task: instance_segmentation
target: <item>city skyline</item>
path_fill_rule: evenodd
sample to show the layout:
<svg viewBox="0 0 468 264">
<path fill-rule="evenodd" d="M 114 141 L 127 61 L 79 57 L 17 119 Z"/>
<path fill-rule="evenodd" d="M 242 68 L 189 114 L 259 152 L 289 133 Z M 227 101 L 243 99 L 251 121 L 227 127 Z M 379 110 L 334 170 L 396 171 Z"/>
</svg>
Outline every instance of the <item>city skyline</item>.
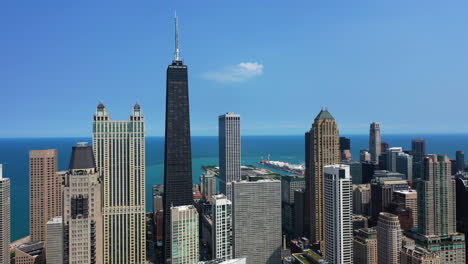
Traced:
<svg viewBox="0 0 468 264">
<path fill-rule="evenodd" d="M 402 10 L 398 4 L 376 3 L 372 5 L 303 2 L 286 6 L 280 2 L 272 2 L 268 9 L 256 2 L 244 10 L 245 1 L 221 7 L 217 2 L 193 11 L 204 4 L 183 1 L 179 4 L 169 3 L 114 4 L 82 2 L 70 5 L 51 0 L 49 5 L 40 4 L 23 7 L 18 3 L 1 3 L 1 23 L 8 26 L 0 30 L 8 41 L 0 44 L 0 56 L 6 59 L 0 63 L 0 86 L 4 88 L 5 103 L 0 106 L 0 111 L 7 112 L 21 104 L 24 111 L 5 117 L 10 129 L 0 131 L 0 137 L 85 136 L 90 129 L 82 112 L 88 111 L 101 99 L 119 119 L 128 114 L 124 107 L 137 101 L 145 107 L 148 118 L 148 136 L 163 136 L 164 102 L 164 68 L 172 49 L 170 20 L 176 8 L 181 18 L 182 58 L 194 68 L 189 78 L 191 85 L 193 135 L 217 135 L 216 118 L 207 118 L 213 113 L 236 112 L 243 116 L 243 135 L 297 135 L 310 126 L 309 97 L 321 98 L 314 107 L 328 106 L 340 121 L 343 134 L 364 134 L 369 122 L 381 121 L 383 133 L 468 133 L 468 125 L 460 124 L 449 113 L 461 111 L 468 81 L 460 71 L 467 67 L 463 45 L 468 41 L 461 32 L 468 24 L 462 11 L 467 4 L 460 2 L 449 6 L 442 3 L 425 3 L 424 8 L 416 3 L 405 3 Z M 414 106 L 411 113 L 399 108 L 389 113 L 374 96 L 377 90 L 391 102 Z M 440 101 L 440 110 L 434 114 L 446 118 L 442 124 L 435 124 L 421 113 L 435 100 Z M 75 108 L 66 118 L 56 110 L 77 97 Z M 436 98 L 432 92 L 443 87 L 447 94 Z M 54 104 L 40 105 L 41 100 L 50 97 L 56 99 Z M 213 23 L 213 13 L 223 18 L 222 23 Z M 216 100 L 222 93 L 233 100 Z M 138 93 L 129 97 L 127 89 L 136 89 Z M 291 65 L 296 65 L 297 75 L 289 69 Z M 284 87 L 291 87 L 287 92 L 279 93 Z M 427 100 L 412 100 L 423 95 Z M 277 28 L 284 29 L 282 35 L 278 35 Z M 49 116 L 48 120 L 40 120 L 41 116 Z M 434 15 L 446 18 L 434 20 Z M 23 23 L 32 19 L 38 23 Z M 30 132 L 29 126 L 35 127 L 34 133 Z M 242 9 L 243 21 L 238 20 Z M 287 107 L 276 108 L 279 103 Z M 18 118 L 30 122 L 17 122 Z M 353 106 L 350 112 L 348 99 Z M 333 96 L 338 92 L 344 96 Z"/>
</svg>

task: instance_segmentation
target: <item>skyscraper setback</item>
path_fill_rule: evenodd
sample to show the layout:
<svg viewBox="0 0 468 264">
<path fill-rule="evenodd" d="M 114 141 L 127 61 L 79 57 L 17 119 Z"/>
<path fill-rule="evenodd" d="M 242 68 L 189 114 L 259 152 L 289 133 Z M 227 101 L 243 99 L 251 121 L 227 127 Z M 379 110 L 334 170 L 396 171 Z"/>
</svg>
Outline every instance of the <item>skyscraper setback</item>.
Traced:
<svg viewBox="0 0 468 264">
<path fill-rule="evenodd" d="M 379 157 L 381 153 L 381 138 L 380 123 L 376 122 L 374 122 L 370 124 L 369 148 L 371 155 L 371 159 L 374 163 L 378 163 L 379 161 Z"/>
<path fill-rule="evenodd" d="M 310 131 L 305 134 L 305 174 L 306 188 L 305 209 L 305 228 L 306 234 L 314 242 L 320 242 L 323 249 L 324 235 L 324 209 L 323 184 L 324 180 L 323 171 L 323 166 L 339 163 L 340 159 L 339 148 L 339 134 L 338 127 L 333 117 L 326 109 L 322 109 L 315 119 Z"/>
<path fill-rule="evenodd" d="M 93 125 L 93 149 L 97 167 L 102 176 L 102 189 L 103 239 L 104 263 L 145 263 L 146 259 L 145 195 L 145 124 L 140 105 L 136 104 L 128 121 L 111 121 L 106 108 L 101 102 L 97 107 Z"/>
<path fill-rule="evenodd" d="M 241 164 L 240 160 L 241 152 L 240 123 L 240 115 L 230 112 L 223 115 L 219 116 L 219 177 L 221 180 L 220 184 L 221 192 L 225 194 L 229 200 L 232 200 L 231 193 L 231 183 L 241 179 Z"/>
<path fill-rule="evenodd" d="M 31 241 L 46 241 L 46 229 L 47 223 L 51 218 L 62 215 L 62 197 L 61 193 L 62 187 L 62 179 L 57 176 L 57 150 L 53 149 L 48 150 L 31 150 L 30 154 L 30 231 Z"/>
<path fill-rule="evenodd" d="M 164 244 L 165 258 L 169 260 L 171 252 L 171 212 L 170 208 L 174 206 L 190 205 L 193 203 L 192 184 L 192 169 L 189 106 L 188 75 L 187 68 L 180 57 L 178 43 L 178 21 L 176 16 L 175 21 L 175 55 L 174 59 L 167 69 L 166 94 L 165 158 L 164 169 L 164 197 L 163 201 L 164 205 Z"/>
</svg>

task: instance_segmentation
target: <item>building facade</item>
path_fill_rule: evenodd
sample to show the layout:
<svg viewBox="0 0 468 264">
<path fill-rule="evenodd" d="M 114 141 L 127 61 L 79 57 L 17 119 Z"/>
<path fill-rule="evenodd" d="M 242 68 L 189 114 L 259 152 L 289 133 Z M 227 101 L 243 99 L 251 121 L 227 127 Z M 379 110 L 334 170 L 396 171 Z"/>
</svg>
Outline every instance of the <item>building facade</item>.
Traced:
<svg viewBox="0 0 468 264">
<path fill-rule="evenodd" d="M 97 107 L 93 125 L 93 148 L 97 169 L 101 173 L 103 198 L 102 205 L 103 223 L 104 263 L 146 263 L 145 189 L 145 124 L 140 105 L 136 104 L 128 121 L 117 121 L 111 120 L 106 107 L 101 102 Z"/>
<path fill-rule="evenodd" d="M 44 251 L 44 242 L 40 241 L 36 242 L 31 242 L 25 243 L 20 245 L 14 249 L 15 257 L 15 264 L 44 264 L 46 263 Z"/>
<path fill-rule="evenodd" d="M 374 122 L 370 124 L 370 130 L 369 145 L 369 149 L 371 156 L 371 161 L 378 164 L 379 159 L 378 159 L 381 153 L 381 136 L 380 123 L 378 122 Z"/>
<path fill-rule="evenodd" d="M 10 184 L 10 178 L 3 178 L 3 166 L 4 165 L 0 164 L 0 264 L 10 264 L 10 236 L 11 232 L 10 225 L 11 217 Z"/>
<path fill-rule="evenodd" d="M 171 217 L 171 246 L 171 264 L 176 264 L 197 263 L 199 260 L 199 222 L 197 210 L 193 205 L 186 205 L 182 206 L 171 207 L 170 211 Z"/>
<path fill-rule="evenodd" d="M 235 258 L 247 257 L 247 264 L 281 264 L 281 233 L 281 198 L 281 181 L 265 179 L 256 181 L 241 181 L 233 182 L 232 187 L 233 194 L 232 209 L 233 235 L 233 254 Z"/>
<path fill-rule="evenodd" d="M 406 190 L 398 190 L 393 192 L 394 202 L 398 205 L 402 205 L 403 208 L 407 208 L 411 209 L 411 212 L 413 221 L 412 226 L 418 226 L 418 210 L 417 191 L 415 190 L 410 189 Z"/>
<path fill-rule="evenodd" d="M 399 220 L 397 216 L 386 212 L 380 212 L 377 227 L 377 231 L 378 259 L 378 263 L 395 264 L 399 264 L 399 256 L 402 245 L 403 234 L 400 225 Z"/>
<path fill-rule="evenodd" d="M 241 148 L 240 125 L 240 115 L 230 112 L 223 115 L 220 115 L 218 119 L 219 123 L 219 132 L 218 136 L 219 142 L 219 168 L 220 188 L 222 193 L 226 194 L 228 199 L 232 199 L 230 187 L 231 182 L 241 180 Z"/>
<path fill-rule="evenodd" d="M 329 165 L 324 167 L 324 198 L 325 202 L 324 207 L 325 233 L 325 259 L 332 264 L 353 264 L 353 231 L 352 220 L 353 216 L 352 209 L 352 182 L 349 165 L 335 165 Z"/>
<path fill-rule="evenodd" d="M 303 176 L 293 175 L 287 175 L 281 177 L 281 188 L 282 210 L 282 220 L 283 230 L 289 235 L 293 235 L 295 227 L 294 228 L 295 210 L 294 208 L 295 204 L 294 195 L 294 191 L 298 189 L 305 189 L 305 181 Z"/>
<path fill-rule="evenodd" d="M 324 204 L 323 191 L 323 183 L 324 179 L 323 172 L 323 167 L 327 165 L 336 164 L 340 162 L 339 145 L 339 135 L 338 126 L 333 117 L 326 109 L 322 109 L 315 119 L 310 131 L 305 134 L 305 175 L 306 191 L 305 208 L 306 208 L 304 220 L 305 224 L 305 234 L 310 238 L 312 242 L 318 242 L 324 249 L 324 213 L 323 208 Z"/>
<path fill-rule="evenodd" d="M 222 194 L 218 195 L 214 195 L 212 198 L 212 254 L 214 259 L 228 260 L 232 258 L 232 219 L 231 221 L 232 213 L 232 206 L 231 201 L 228 200 L 225 195 Z"/>
<path fill-rule="evenodd" d="M 418 246 L 414 246 L 409 245 L 411 246 L 403 246 L 400 253 L 400 264 L 441 264 L 441 258 L 434 252 Z"/>
<path fill-rule="evenodd" d="M 456 168 L 457 172 L 460 171 L 464 171 L 465 169 L 465 160 L 464 151 L 460 150 L 458 151 L 456 151 Z"/>
<path fill-rule="evenodd" d="M 353 246 L 354 244 L 354 263 L 365 264 L 378 264 L 377 247 L 377 232 L 375 228 L 363 228 L 359 229 L 354 237 Z"/>
<path fill-rule="evenodd" d="M 48 150 L 31 150 L 29 154 L 30 176 L 30 233 L 31 241 L 45 241 L 46 237 L 46 226 L 49 219 L 62 214 L 62 178 L 57 176 L 57 150 L 53 149 Z"/>
<path fill-rule="evenodd" d="M 370 184 L 360 184 L 358 185 L 353 185 L 353 212 L 354 214 L 365 215 L 370 215 L 370 211 L 371 191 Z"/>
<path fill-rule="evenodd" d="M 48 263 L 60 264 L 64 264 L 64 240 L 63 225 L 63 221 L 62 216 L 58 216 L 50 219 L 47 223 L 47 229 L 46 240 L 45 245 L 46 259 Z"/>
</svg>

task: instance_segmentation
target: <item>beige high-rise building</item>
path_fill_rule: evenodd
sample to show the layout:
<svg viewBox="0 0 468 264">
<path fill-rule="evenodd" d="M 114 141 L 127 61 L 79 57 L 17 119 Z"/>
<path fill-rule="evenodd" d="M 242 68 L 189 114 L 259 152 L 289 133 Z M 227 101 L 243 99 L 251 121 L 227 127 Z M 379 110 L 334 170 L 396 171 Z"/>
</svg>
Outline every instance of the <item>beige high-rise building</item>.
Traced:
<svg viewBox="0 0 468 264">
<path fill-rule="evenodd" d="M 63 225 L 63 221 L 62 216 L 58 216 L 51 219 L 47 222 L 47 230 L 45 247 L 46 247 L 45 251 L 46 259 L 48 263 L 63 264 L 64 243 Z"/>
<path fill-rule="evenodd" d="M 49 219 L 62 214 L 62 178 L 57 175 L 57 150 L 53 149 L 48 150 L 31 150 L 29 154 L 30 166 L 30 233 L 31 241 L 46 241 L 46 226 Z"/>
<path fill-rule="evenodd" d="M 10 193 L 10 178 L 3 178 L 3 168 L 1 163 L 0 165 L 0 264 L 10 264 L 10 254 L 9 250 L 10 244 L 10 222 L 11 216 Z"/>
<path fill-rule="evenodd" d="M 399 220 L 397 216 L 393 214 L 385 212 L 381 212 L 379 215 L 377 227 L 377 239 L 378 261 L 379 264 L 399 264 L 399 255 L 402 244 L 403 233 L 400 224 Z"/>
<path fill-rule="evenodd" d="M 96 165 L 92 147 L 80 142 L 78 146 L 73 147 L 69 170 L 65 177 L 65 185 L 63 195 L 64 204 L 63 217 L 64 239 L 64 262 L 68 264 L 92 263 L 99 264 L 103 264 L 102 229 L 101 198 L 101 180 Z"/>
<path fill-rule="evenodd" d="M 354 214 L 365 215 L 370 215 L 370 207 L 371 193 L 371 189 L 370 184 L 361 184 L 357 185 L 353 185 L 353 212 Z"/>
<path fill-rule="evenodd" d="M 393 195 L 395 203 L 399 205 L 404 205 L 405 208 L 410 208 L 412 212 L 413 224 L 413 226 L 418 226 L 418 212 L 417 197 L 417 193 L 415 190 L 409 189 L 408 190 L 404 190 L 394 191 Z"/>
<path fill-rule="evenodd" d="M 101 103 L 97 107 L 93 125 L 93 148 L 98 170 L 102 174 L 103 206 L 102 210 L 103 218 L 104 263 L 120 264 L 135 263 L 146 263 L 145 191 L 145 125 L 140 106 L 136 103 L 129 121 L 111 121 L 105 106 Z"/>
<path fill-rule="evenodd" d="M 199 259 L 199 217 L 196 208 L 192 205 L 171 207 L 171 246 L 171 254 L 172 258 L 170 264 L 185 264 L 198 263 Z"/>
<path fill-rule="evenodd" d="M 400 264 L 441 264 L 441 258 L 434 252 L 421 247 L 415 246 L 403 246 L 400 253 Z"/>
<path fill-rule="evenodd" d="M 306 235 L 310 237 L 311 241 L 320 243 L 322 249 L 324 249 L 324 241 L 325 237 L 324 232 L 324 196 L 323 192 L 324 186 L 324 179 L 323 166 L 340 163 L 339 140 L 339 135 L 338 126 L 333 117 L 326 109 L 322 109 L 315 119 L 310 131 L 305 134 L 305 144 L 306 146 L 305 161 L 306 168 L 305 173 L 306 189 L 305 208 L 305 229 Z"/>
<path fill-rule="evenodd" d="M 358 231 L 354 238 L 354 263 L 365 264 L 378 264 L 377 247 L 377 232 L 375 228 L 363 228 L 358 230 Z"/>
</svg>

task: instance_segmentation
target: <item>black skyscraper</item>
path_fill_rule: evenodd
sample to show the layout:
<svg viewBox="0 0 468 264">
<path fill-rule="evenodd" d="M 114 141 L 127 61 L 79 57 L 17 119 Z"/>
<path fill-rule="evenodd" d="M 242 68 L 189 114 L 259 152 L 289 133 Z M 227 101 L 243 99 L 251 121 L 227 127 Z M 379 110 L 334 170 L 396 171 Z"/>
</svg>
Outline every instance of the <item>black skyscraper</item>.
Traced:
<svg viewBox="0 0 468 264">
<path fill-rule="evenodd" d="M 464 171 L 465 167 L 465 160 L 464 151 L 460 150 L 458 151 L 456 151 L 456 167 L 457 171 Z"/>
<path fill-rule="evenodd" d="M 193 204 L 192 183 L 192 170 L 191 149 L 189 105 L 187 66 L 185 66 L 179 56 L 178 41 L 178 31 L 177 18 L 175 18 L 176 35 L 175 42 L 175 57 L 171 65 L 169 65 L 167 70 L 166 101 L 165 153 L 164 182 L 164 241 L 165 255 L 166 259 L 171 258 L 171 227 L 170 210 L 171 206 L 189 205 Z"/>
<path fill-rule="evenodd" d="M 339 137 L 340 151 L 341 154 L 343 151 L 344 150 L 351 150 L 351 139 L 346 137 Z"/>
<path fill-rule="evenodd" d="M 414 163 L 418 163 L 422 162 L 423 159 L 426 154 L 426 147 L 425 140 L 423 139 L 413 139 L 412 142 L 412 149 L 413 161 Z"/>
</svg>

